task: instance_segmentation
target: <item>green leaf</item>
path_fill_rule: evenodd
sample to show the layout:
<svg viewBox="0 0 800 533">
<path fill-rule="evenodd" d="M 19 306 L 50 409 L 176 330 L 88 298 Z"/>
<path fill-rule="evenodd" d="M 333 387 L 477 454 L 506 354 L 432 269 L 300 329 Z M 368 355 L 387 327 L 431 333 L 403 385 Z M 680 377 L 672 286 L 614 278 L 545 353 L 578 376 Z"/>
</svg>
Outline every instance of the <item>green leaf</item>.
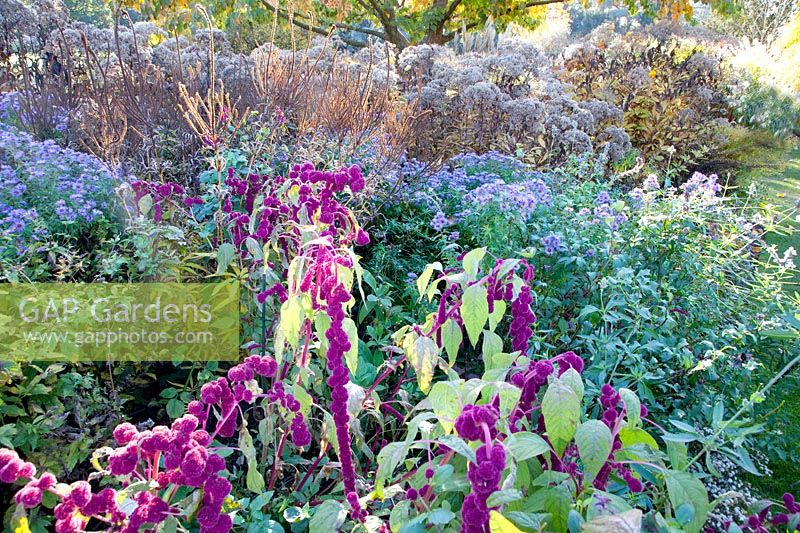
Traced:
<svg viewBox="0 0 800 533">
<path fill-rule="evenodd" d="M 626 407 L 626 416 L 629 428 L 635 428 L 639 423 L 640 419 L 641 405 L 638 396 L 632 391 L 626 388 L 620 388 L 619 393 Z"/>
<path fill-rule="evenodd" d="M 420 295 L 418 301 L 422 299 L 426 292 L 434 271 L 442 271 L 442 266 L 440 262 L 435 262 L 427 265 L 416 281 L 416 286 Z"/>
<path fill-rule="evenodd" d="M 695 512 L 694 507 L 690 504 L 685 503 L 678 508 L 675 513 L 675 517 L 679 524 L 684 525 L 689 523 L 693 520 Z"/>
<path fill-rule="evenodd" d="M 305 317 L 305 311 L 302 304 L 300 295 L 296 295 L 291 297 L 281 305 L 279 329 L 283 332 L 285 339 L 293 348 L 297 348 L 299 341 L 299 332 L 303 321 Z"/>
<path fill-rule="evenodd" d="M 401 441 L 389 443 L 381 449 L 377 457 L 378 467 L 376 473 L 375 487 L 378 491 L 382 490 L 386 480 L 392 475 L 395 469 L 405 458 L 408 452 L 409 446 L 407 442 Z"/>
<path fill-rule="evenodd" d="M 142 215 L 147 215 L 152 208 L 154 203 L 151 194 L 147 194 L 141 197 L 137 206 Z"/>
<path fill-rule="evenodd" d="M 472 250 L 465 255 L 462 261 L 463 267 L 470 280 L 474 280 L 479 270 L 481 262 L 486 253 L 487 249 L 485 248 L 479 248 Z"/>
<path fill-rule="evenodd" d="M 608 459 L 611 452 L 613 438 L 610 429 L 602 422 L 595 420 L 588 420 L 579 426 L 575 434 L 575 441 L 577 445 L 580 457 L 584 464 L 584 469 L 586 482 L 592 481 Z"/>
<path fill-rule="evenodd" d="M 581 376 L 574 368 L 569 368 L 560 376 L 559 380 L 570 387 L 575 393 L 579 401 L 583 400 L 584 392 L 584 384 Z"/>
<path fill-rule="evenodd" d="M 453 522 L 455 518 L 455 514 L 448 509 L 439 508 L 430 512 L 428 516 L 428 522 L 433 525 L 445 525 L 449 524 Z"/>
<path fill-rule="evenodd" d="M 582 530 L 585 533 L 607 533 L 611 532 L 618 533 L 641 533 L 642 512 L 638 508 L 615 515 L 603 515 L 595 517 L 585 524 Z"/>
<path fill-rule="evenodd" d="M 469 338 L 473 347 L 477 345 L 478 338 L 486 323 L 489 315 L 488 310 L 487 292 L 486 288 L 478 284 L 468 286 L 464 292 L 460 308 L 460 313 Z"/>
<path fill-rule="evenodd" d="M 580 416 L 580 401 L 572 388 L 556 379 L 548 388 L 542 400 L 542 412 L 548 437 L 556 452 L 560 457 L 575 433 Z"/>
<path fill-rule="evenodd" d="M 690 506 L 693 511 L 692 518 L 682 525 L 688 533 L 699 533 L 706 522 L 710 509 L 707 491 L 702 482 L 687 472 L 667 471 L 665 475 L 669 499 L 673 509 L 677 510 L 686 505 Z M 684 516 L 688 516 L 688 511 L 684 511 Z"/>
<path fill-rule="evenodd" d="M 341 503 L 335 500 L 327 500 L 317 507 L 309 522 L 309 533 L 333 533 L 338 531 L 347 518 L 347 511 Z"/>
<path fill-rule="evenodd" d="M 454 383 L 447 381 L 442 381 L 434 384 L 429 395 L 431 406 L 439 422 L 447 434 L 451 433 L 453 429 L 455 420 L 462 410 L 459 393 Z"/>
<path fill-rule="evenodd" d="M 258 468 L 258 462 L 254 459 L 249 459 L 247 464 L 246 485 L 248 490 L 258 494 L 262 492 L 265 487 L 264 479 Z"/>
<path fill-rule="evenodd" d="M 461 327 L 454 319 L 447 319 L 445 323 L 442 325 L 441 332 L 442 343 L 447 353 L 449 365 L 452 367 L 455 363 L 457 359 L 458 352 L 463 340 L 463 335 Z"/>
<path fill-rule="evenodd" d="M 217 266 L 216 275 L 221 275 L 227 270 L 235 255 L 235 247 L 230 243 L 225 243 L 221 244 L 217 251 Z"/>
<path fill-rule="evenodd" d="M 430 390 L 433 374 L 435 362 L 439 352 L 439 348 L 430 337 L 420 336 L 415 340 L 410 349 L 409 354 L 409 359 L 416 373 L 419 386 L 421 391 L 426 394 Z"/>
<path fill-rule="evenodd" d="M 507 306 L 504 300 L 496 300 L 494 303 L 494 310 L 490 313 L 488 323 L 489 321 L 489 330 L 493 332 L 502 319 L 505 313 Z"/>
<path fill-rule="evenodd" d="M 185 409 L 185 404 L 179 398 L 174 398 L 169 400 L 166 406 L 166 411 L 169 416 L 174 419 L 180 417 L 184 413 Z"/>
<path fill-rule="evenodd" d="M 437 439 L 439 443 L 443 444 L 457 453 L 465 457 L 475 464 L 476 462 L 476 457 L 475 453 L 464 440 L 454 435 L 445 435 Z"/>
<path fill-rule="evenodd" d="M 688 451 L 685 443 L 670 441 L 666 441 L 667 454 L 670 460 L 670 464 L 674 470 L 683 471 L 687 465 Z"/>
<path fill-rule="evenodd" d="M 254 461 L 256 457 L 256 450 L 254 446 L 252 437 L 245 423 L 240 428 L 239 440 L 238 441 L 239 448 L 247 461 Z"/>
<path fill-rule="evenodd" d="M 492 331 L 483 330 L 482 355 L 485 362 L 493 356 L 503 351 L 503 341 L 500 336 Z"/>
<path fill-rule="evenodd" d="M 539 513 L 532 513 L 520 511 L 507 511 L 505 516 L 518 526 L 523 528 L 526 530 L 541 531 L 543 530 L 543 526 L 548 516 L 547 514 Z"/>
<path fill-rule="evenodd" d="M 309 413 L 310 409 L 313 404 L 313 399 L 309 393 L 302 387 L 300 383 L 295 382 L 292 388 L 293 394 L 300 404 L 301 408 L 301 413 L 307 417 Z"/>
<path fill-rule="evenodd" d="M 542 511 L 550 514 L 550 516 L 547 521 L 550 527 L 545 529 L 547 531 L 552 531 L 556 533 L 565 533 L 567 530 L 567 523 L 570 510 L 572 506 L 572 498 L 568 491 L 562 487 L 546 487 L 537 491 L 528 499 L 526 508 L 536 512 Z"/>
<path fill-rule="evenodd" d="M 347 367 L 354 376 L 357 373 L 358 365 L 358 348 L 359 344 L 357 327 L 354 321 L 350 318 L 344 318 L 342 324 L 343 329 L 347 334 L 351 345 L 349 350 L 344 354 Z"/>
<path fill-rule="evenodd" d="M 169 516 L 164 522 L 159 525 L 158 530 L 157 528 L 158 533 L 177 533 L 179 524 L 178 520 L 173 516 Z"/>
<path fill-rule="evenodd" d="M 512 433 L 505 441 L 506 447 L 518 463 L 534 457 L 541 455 L 550 451 L 550 447 L 544 439 L 538 435 L 530 432 L 522 431 L 523 432 Z"/>
<path fill-rule="evenodd" d="M 656 440 L 642 428 L 637 428 L 631 429 L 623 427 L 619 431 L 618 435 L 624 448 L 638 444 L 643 444 L 655 450 L 659 449 Z"/>
<path fill-rule="evenodd" d="M 487 500 L 487 507 L 498 507 L 522 499 L 524 496 L 522 492 L 516 489 L 506 489 L 491 493 Z"/>
<path fill-rule="evenodd" d="M 324 334 L 330 326 L 331 321 L 326 312 L 322 311 L 315 312 L 314 321 L 314 325 L 316 333 L 316 336 L 319 340 L 319 353 L 321 357 L 325 357 L 327 352 L 329 342 Z M 277 362 L 281 362 L 279 358 Z"/>
</svg>

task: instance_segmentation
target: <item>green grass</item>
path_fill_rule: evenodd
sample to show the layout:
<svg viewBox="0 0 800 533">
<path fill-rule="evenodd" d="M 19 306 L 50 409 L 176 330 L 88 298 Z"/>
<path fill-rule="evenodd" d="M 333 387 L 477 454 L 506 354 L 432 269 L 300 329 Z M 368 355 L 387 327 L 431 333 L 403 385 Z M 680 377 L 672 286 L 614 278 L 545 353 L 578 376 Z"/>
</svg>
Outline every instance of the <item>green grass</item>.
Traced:
<svg viewBox="0 0 800 533">
<path fill-rule="evenodd" d="M 752 183 L 765 195 L 766 200 L 792 215 L 788 222 L 795 230 L 789 234 L 772 233 L 765 236 L 767 243 L 777 246 L 779 253 L 792 246 L 800 251 L 800 225 L 795 218 L 800 212 L 794 203 L 800 198 L 800 142 L 776 139 L 770 135 L 752 132 L 739 133 L 732 148 L 743 168 L 734 173 L 736 184 L 744 190 Z M 800 442 L 800 369 L 795 368 L 777 384 L 768 396 L 760 412 L 776 411 L 766 423 L 774 428 L 781 428 L 789 442 Z M 786 491 L 797 494 L 800 490 L 800 464 L 789 458 L 771 462 L 772 476 L 748 476 L 749 481 L 766 497 L 777 499 Z M 786 286 L 789 292 L 800 291 L 800 271 Z M 764 369 L 767 379 L 780 370 L 776 362 Z"/>
<path fill-rule="evenodd" d="M 764 195 L 766 201 L 775 205 L 788 214 L 787 225 L 794 230 L 788 234 L 769 233 L 764 237 L 767 242 L 776 246 L 780 253 L 791 246 L 800 251 L 800 223 L 795 219 L 800 213 L 795 204 L 800 198 L 800 140 L 794 139 L 789 140 L 776 138 L 769 133 L 749 132 L 744 133 L 740 132 L 736 134 L 730 150 L 742 166 L 733 175 L 736 185 L 743 191 L 751 184 L 755 184 Z M 789 284 L 789 290 L 800 290 L 800 269 Z"/>
</svg>

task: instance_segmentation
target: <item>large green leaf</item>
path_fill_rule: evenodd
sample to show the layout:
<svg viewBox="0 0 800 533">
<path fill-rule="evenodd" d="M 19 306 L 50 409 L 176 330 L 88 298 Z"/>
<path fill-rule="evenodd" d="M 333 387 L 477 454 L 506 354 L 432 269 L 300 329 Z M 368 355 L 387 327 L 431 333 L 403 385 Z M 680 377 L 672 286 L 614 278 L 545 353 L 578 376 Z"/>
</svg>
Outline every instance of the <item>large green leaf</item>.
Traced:
<svg viewBox="0 0 800 533">
<path fill-rule="evenodd" d="M 512 433 L 505 441 L 505 445 L 516 461 L 520 462 L 532 458 L 550 451 L 550 447 L 544 439 L 538 435 L 530 432 L 521 431 L 523 432 Z"/>
<path fill-rule="evenodd" d="M 488 309 L 487 292 L 486 288 L 479 284 L 475 284 L 468 287 L 464 292 L 460 308 L 460 313 L 469 338 L 472 345 L 476 346 L 478 338 L 488 319 L 489 314 Z"/>
<path fill-rule="evenodd" d="M 225 243 L 221 244 L 217 251 L 217 266 L 216 275 L 221 275 L 227 270 L 235 255 L 235 249 L 232 243 Z"/>
<path fill-rule="evenodd" d="M 546 512 L 550 515 L 547 521 L 549 527 L 544 530 L 559 533 L 566 533 L 569 513 L 572 506 L 572 498 L 566 487 L 560 486 L 558 487 L 546 487 L 534 492 L 532 496 L 527 500 L 526 510 L 537 512 Z"/>
<path fill-rule="evenodd" d="M 441 335 L 442 343 L 447 353 L 450 366 L 454 365 L 457 359 L 458 352 L 463 340 L 463 335 L 461 327 L 454 319 L 447 319 L 441 328 Z"/>
<path fill-rule="evenodd" d="M 377 468 L 375 481 L 376 491 L 381 491 L 386 481 L 391 476 L 394 470 L 405 458 L 409 449 L 409 443 L 402 441 L 389 443 L 381 449 L 377 457 L 378 468 Z"/>
<path fill-rule="evenodd" d="M 458 391 L 454 383 L 446 381 L 441 381 L 434 384 L 428 397 L 433 410 L 447 435 L 453 430 L 455 418 L 460 414 L 462 408 Z"/>
<path fill-rule="evenodd" d="M 469 251 L 464 257 L 462 261 L 463 267 L 470 280 L 474 280 L 479 270 L 481 261 L 485 255 L 487 250 L 486 248 L 479 248 Z"/>
<path fill-rule="evenodd" d="M 595 420 L 589 420 L 578 426 L 575 436 L 575 441 L 577 445 L 580 457 L 584 464 L 585 481 L 589 482 L 593 480 L 602 467 L 606 462 L 611 452 L 613 438 L 610 429 L 602 422 Z"/>
<path fill-rule="evenodd" d="M 707 491 L 703 483 L 688 472 L 672 471 L 665 472 L 668 496 L 674 510 L 678 510 L 683 506 L 690 506 L 694 513 L 687 513 L 692 518 L 682 525 L 687 533 L 698 533 L 703 527 L 707 519 L 710 508 Z"/>
<path fill-rule="evenodd" d="M 301 295 L 296 295 L 289 298 L 281 305 L 279 326 L 286 339 L 293 348 L 297 348 L 299 339 L 299 332 L 303 321 L 305 317 L 305 311 L 302 304 Z"/>
<path fill-rule="evenodd" d="M 347 511 L 341 503 L 335 500 L 326 500 L 316 508 L 314 514 L 311 518 L 308 525 L 310 533 L 333 533 L 338 531 L 347 517 Z"/>
<path fill-rule="evenodd" d="M 548 388 L 542 400 L 542 412 L 548 437 L 556 453 L 560 456 L 575 433 L 580 416 L 580 401 L 572 388 L 556 379 Z"/>
</svg>

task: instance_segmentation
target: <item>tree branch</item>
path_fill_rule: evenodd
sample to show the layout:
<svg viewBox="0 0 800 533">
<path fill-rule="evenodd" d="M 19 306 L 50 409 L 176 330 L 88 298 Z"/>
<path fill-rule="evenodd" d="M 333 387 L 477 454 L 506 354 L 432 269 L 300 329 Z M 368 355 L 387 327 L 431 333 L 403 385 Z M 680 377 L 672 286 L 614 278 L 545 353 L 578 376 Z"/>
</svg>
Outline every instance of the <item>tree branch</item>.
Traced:
<svg viewBox="0 0 800 533">
<path fill-rule="evenodd" d="M 331 22 L 327 30 L 320 26 L 316 26 L 311 23 L 310 17 L 296 14 L 289 14 L 284 10 L 272 5 L 268 0 L 262 0 L 263 5 L 281 17 L 302 29 L 327 37 L 336 29 L 346 29 L 376 36 L 385 40 L 385 35 L 379 31 L 368 28 L 361 28 L 347 24 Z M 338 37 L 347 45 L 360 48 L 365 46 L 364 42 L 354 40 L 343 36 Z M 303 18 L 308 21 L 308 23 L 298 20 L 298 17 Z"/>
<path fill-rule="evenodd" d="M 372 28 L 365 28 L 341 22 L 329 22 L 329 25 L 337 29 L 353 31 L 374 36 L 385 40 L 385 34 L 379 30 Z M 303 13 L 292 13 L 292 16 L 299 17 L 308 21 L 312 21 L 311 17 Z"/>
<path fill-rule="evenodd" d="M 532 0 L 523 5 L 516 8 L 512 8 L 508 10 L 506 14 L 510 14 L 518 10 L 522 10 L 527 9 L 538 6 L 546 5 L 556 3 L 562 3 L 566 0 Z"/>
<path fill-rule="evenodd" d="M 450 19 L 457 8 L 461 4 L 463 0 L 453 0 L 453 2 L 446 8 L 445 13 L 443 19 L 443 23 Z"/>
<path fill-rule="evenodd" d="M 567 0 L 532 0 L 515 8 L 509 8 L 505 13 L 505 15 L 510 15 L 518 11 L 528 9 L 534 7 L 564 2 Z M 464 27 L 463 29 L 467 31 L 471 30 L 477 27 L 482 23 L 478 22 L 471 22 Z M 448 42 L 456 36 L 460 30 L 457 30 L 443 35 Z M 462 0 L 454 0 L 455 8 Z"/>
</svg>

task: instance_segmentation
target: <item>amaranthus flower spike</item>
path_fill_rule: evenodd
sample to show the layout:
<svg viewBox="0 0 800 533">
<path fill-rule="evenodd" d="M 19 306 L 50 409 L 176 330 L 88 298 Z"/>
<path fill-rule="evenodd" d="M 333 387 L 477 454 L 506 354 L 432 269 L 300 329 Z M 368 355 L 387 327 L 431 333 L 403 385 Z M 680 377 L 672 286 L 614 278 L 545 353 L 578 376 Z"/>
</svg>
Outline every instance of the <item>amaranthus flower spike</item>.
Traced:
<svg viewBox="0 0 800 533">
<path fill-rule="evenodd" d="M 491 404 L 483 405 L 466 405 L 455 421 L 455 429 L 461 437 L 467 440 L 484 442 L 476 451 L 476 462 L 469 464 L 467 476 L 472 490 L 466 497 L 462 505 L 461 533 L 489 533 L 489 509 L 487 502 L 489 495 L 500 488 L 500 484 L 506 463 L 506 453 L 502 444 L 493 442 L 497 436 L 496 424 L 499 418 L 499 396 L 495 396 Z"/>
</svg>

